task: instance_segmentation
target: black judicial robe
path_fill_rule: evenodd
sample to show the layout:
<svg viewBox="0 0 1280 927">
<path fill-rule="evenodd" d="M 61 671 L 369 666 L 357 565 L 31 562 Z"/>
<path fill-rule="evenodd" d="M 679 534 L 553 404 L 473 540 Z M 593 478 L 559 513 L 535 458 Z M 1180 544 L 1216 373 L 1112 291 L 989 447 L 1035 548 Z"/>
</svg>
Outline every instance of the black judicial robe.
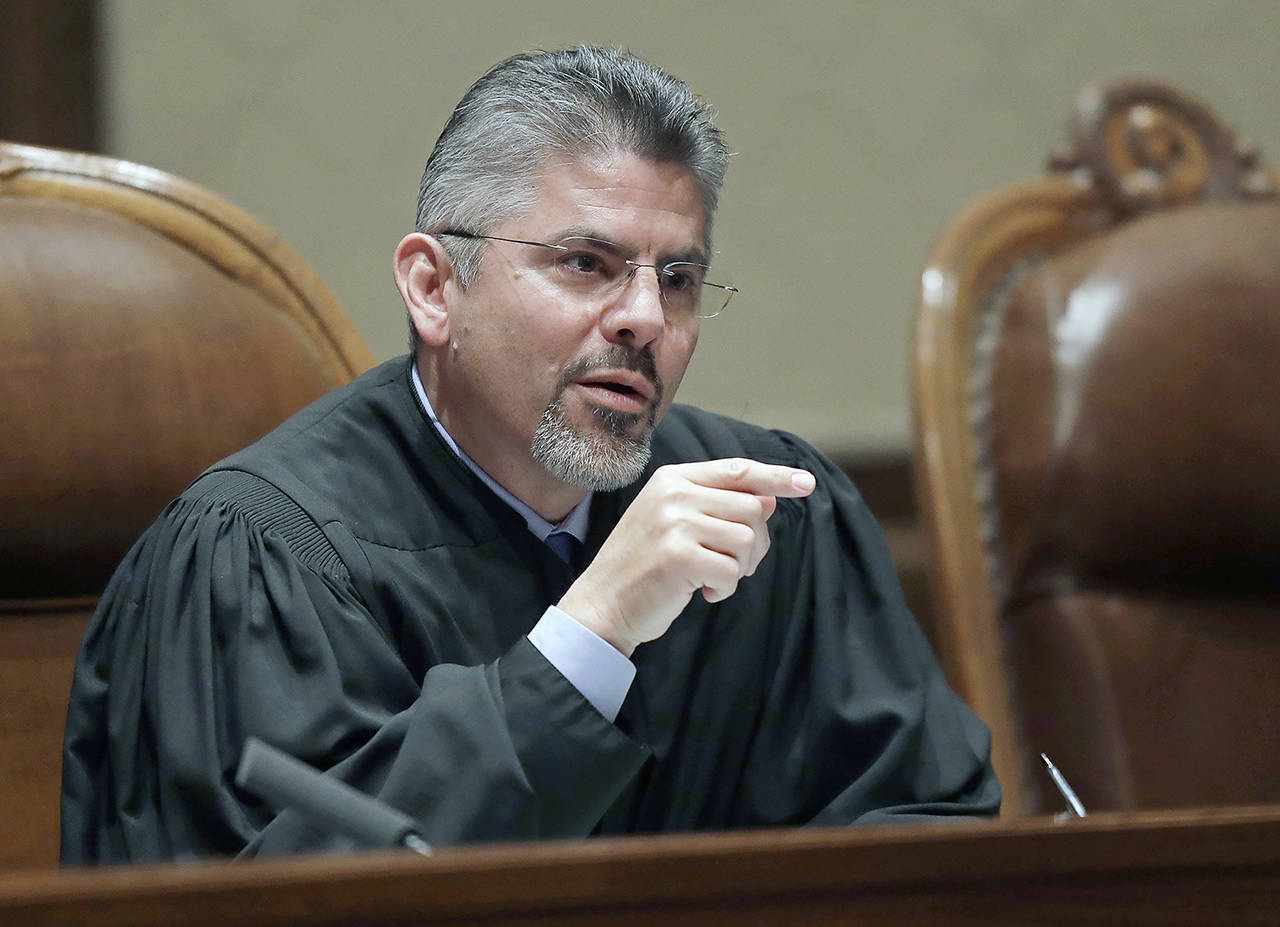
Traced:
<svg viewBox="0 0 1280 927">
<path fill-rule="evenodd" d="M 65 862 L 147 860 L 342 848 L 344 843 L 290 811 L 279 814 L 234 787 L 233 776 L 246 736 L 259 737 L 420 819 L 431 843 L 894 820 L 918 816 L 994 814 L 999 802 L 986 729 L 949 690 L 920 631 L 905 607 L 882 535 L 848 479 L 815 451 L 794 437 L 676 405 L 655 433 L 651 469 L 665 463 L 738 456 L 805 468 L 817 475 L 817 490 L 804 500 L 781 499 L 770 523 L 772 549 L 759 568 L 727 601 L 710 606 L 697 594 L 665 636 L 634 651 L 637 676 L 616 724 L 607 722 L 524 637 L 572 580 L 569 569 L 446 448 L 416 401 L 406 357 L 382 365 L 299 413 L 260 442 L 212 467 L 168 507 L 122 562 L 102 599 L 77 663 L 65 739 L 61 850 Z M 599 546 L 648 475 L 634 487 L 595 496 L 587 556 Z"/>
</svg>

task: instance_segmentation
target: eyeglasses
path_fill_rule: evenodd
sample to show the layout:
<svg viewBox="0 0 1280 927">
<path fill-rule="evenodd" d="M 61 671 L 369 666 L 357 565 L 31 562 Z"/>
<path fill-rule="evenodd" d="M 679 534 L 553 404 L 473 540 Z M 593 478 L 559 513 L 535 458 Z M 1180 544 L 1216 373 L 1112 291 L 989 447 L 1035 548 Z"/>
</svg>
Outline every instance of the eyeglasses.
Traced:
<svg viewBox="0 0 1280 927">
<path fill-rule="evenodd" d="M 654 268 L 663 305 L 673 313 L 708 319 L 719 316 L 739 289 L 726 283 L 713 283 L 705 279 L 709 267 L 703 263 L 676 261 L 661 266 L 632 261 L 623 256 L 617 244 L 589 237 L 568 237 L 555 244 L 493 236 L 458 230 L 446 230 L 435 234 L 475 240 L 499 241 L 548 249 L 558 252 L 549 269 L 553 280 L 565 290 L 588 300 L 603 299 L 621 291 L 642 267 Z"/>
</svg>

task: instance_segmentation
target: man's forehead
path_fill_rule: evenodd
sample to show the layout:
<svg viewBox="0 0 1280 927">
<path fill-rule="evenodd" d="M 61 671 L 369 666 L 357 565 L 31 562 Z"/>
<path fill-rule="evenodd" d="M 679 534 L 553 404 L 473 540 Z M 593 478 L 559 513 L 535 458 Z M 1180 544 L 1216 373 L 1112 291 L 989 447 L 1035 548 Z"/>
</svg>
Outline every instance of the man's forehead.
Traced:
<svg viewBox="0 0 1280 927">
<path fill-rule="evenodd" d="M 535 224 L 541 235 L 557 238 L 578 237 L 596 238 L 632 250 L 676 251 L 692 260 L 690 253 L 704 254 L 705 206 L 694 174 L 688 167 L 676 163 L 655 161 L 628 153 L 575 159 L 559 159 L 549 163 L 534 182 L 529 210 L 522 217 L 521 225 Z"/>
</svg>

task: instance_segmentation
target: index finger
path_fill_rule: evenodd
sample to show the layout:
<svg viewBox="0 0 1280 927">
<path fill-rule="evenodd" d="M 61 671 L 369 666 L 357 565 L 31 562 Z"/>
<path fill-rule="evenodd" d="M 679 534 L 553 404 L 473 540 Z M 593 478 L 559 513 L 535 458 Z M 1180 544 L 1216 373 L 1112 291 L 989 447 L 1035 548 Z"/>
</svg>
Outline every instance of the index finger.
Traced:
<svg viewBox="0 0 1280 927">
<path fill-rule="evenodd" d="M 708 487 L 733 490 L 776 497 L 801 497 L 809 495 L 816 487 L 816 478 L 807 470 L 765 463 L 745 458 L 727 458 L 683 465 L 686 477 L 695 483 Z"/>
</svg>

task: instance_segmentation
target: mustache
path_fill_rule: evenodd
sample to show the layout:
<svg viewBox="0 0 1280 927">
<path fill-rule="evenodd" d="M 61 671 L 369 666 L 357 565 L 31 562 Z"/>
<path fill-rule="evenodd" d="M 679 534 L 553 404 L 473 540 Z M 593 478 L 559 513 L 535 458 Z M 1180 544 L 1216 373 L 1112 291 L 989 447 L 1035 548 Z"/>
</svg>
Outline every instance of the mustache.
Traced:
<svg viewBox="0 0 1280 927">
<path fill-rule="evenodd" d="M 556 394 L 557 398 L 574 381 L 596 369 L 625 369 L 636 372 L 645 378 L 653 388 L 652 406 L 656 408 L 660 403 L 664 393 L 664 385 L 657 371 L 654 356 L 649 348 L 636 348 L 625 345 L 617 344 L 599 354 L 577 359 L 562 371 L 557 383 Z"/>
</svg>

